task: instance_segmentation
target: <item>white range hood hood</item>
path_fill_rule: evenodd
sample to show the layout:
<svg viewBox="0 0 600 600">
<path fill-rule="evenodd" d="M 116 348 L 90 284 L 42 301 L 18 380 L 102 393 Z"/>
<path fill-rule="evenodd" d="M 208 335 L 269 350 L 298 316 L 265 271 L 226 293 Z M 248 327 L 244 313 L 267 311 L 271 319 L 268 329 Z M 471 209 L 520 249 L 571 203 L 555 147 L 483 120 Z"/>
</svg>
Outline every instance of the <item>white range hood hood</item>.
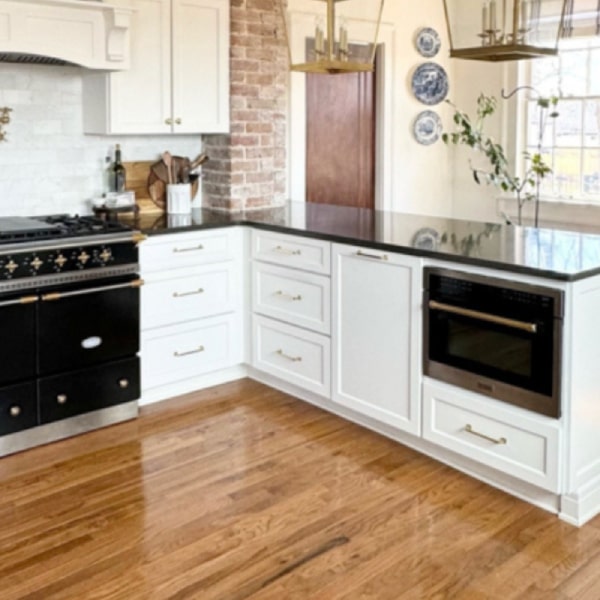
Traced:
<svg viewBox="0 0 600 600">
<path fill-rule="evenodd" d="M 0 62 L 20 62 L 46 64 L 75 64 L 91 69 L 110 70 L 120 70 L 129 68 L 129 29 L 132 11 L 125 0 L 117 0 L 119 4 L 111 4 L 98 0 L 0 0 Z"/>
</svg>

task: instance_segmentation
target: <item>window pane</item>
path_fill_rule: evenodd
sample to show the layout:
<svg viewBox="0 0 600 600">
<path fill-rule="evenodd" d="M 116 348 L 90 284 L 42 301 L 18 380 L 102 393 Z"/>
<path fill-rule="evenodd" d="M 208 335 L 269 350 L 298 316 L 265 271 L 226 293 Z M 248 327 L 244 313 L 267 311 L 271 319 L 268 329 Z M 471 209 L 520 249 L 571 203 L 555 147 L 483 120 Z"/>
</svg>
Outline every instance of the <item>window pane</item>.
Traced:
<svg viewBox="0 0 600 600">
<path fill-rule="evenodd" d="M 528 126 L 527 139 L 529 144 L 536 147 L 539 141 L 540 111 L 535 101 L 533 101 L 528 103 Z M 551 147 L 554 139 L 554 134 L 553 130 L 556 119 L 552 118 L 548 118 L 543 133 L 542 147 Z M 545 115 L 549 114 L 547 110 Z"/>
<path fill-rule="evenodd" d="M 531 76 L 532 86 L 543 96 L 558 95 L 558 88 L 559 62 L 558 58 L 531 61 Z"/>
<path fill-rule="evenodd" d="M 583 154 L 583 174 L 582 181 L 583 193 L 587 195 L 600 195 L 600 150 L 586 150 Z"/>
<path fill-rule="evenodd" d="M 596 95 L 600 96 L 600 78 L 597 76 L 600 71 L 600 48 L 596 48 L 591 51 L 590 71 L 589 76 L 590 74 L 589 95 Z"/>
<path fill-rule="evenodd" d="M 600 100 L 596 99 L 586 101 L 584 113 L 584 146 L 589 147 L 600 147 Z"/>
<path fill-rule="evenodd" d="M 561 196 L 568 197 L 579 195 L 580 189 L 579 181 L 580 179 L 580 150 L 558 149 L 554 152 L 553 181 L 554 193 Z"/>
<path fill-rule="evenodd" d="M 562 95 L 569 96 L 584 96 L 587 92 L 587 82 L 588 50 L 579 50 L 581 51 L 564 52 L 560 56 L 562 74 L 560 78 L 560 90 Z"/>
<path fill-rule="evenodd" d="M 556 135 L 555 140 L 556 145 L 562 147 L 580 147 L 582 143 L 582 102 L 574 100 L 572 101 L 565 101 L 559 102 L 558 109 L 559 115 L 555 120 Z"/>
</svg>

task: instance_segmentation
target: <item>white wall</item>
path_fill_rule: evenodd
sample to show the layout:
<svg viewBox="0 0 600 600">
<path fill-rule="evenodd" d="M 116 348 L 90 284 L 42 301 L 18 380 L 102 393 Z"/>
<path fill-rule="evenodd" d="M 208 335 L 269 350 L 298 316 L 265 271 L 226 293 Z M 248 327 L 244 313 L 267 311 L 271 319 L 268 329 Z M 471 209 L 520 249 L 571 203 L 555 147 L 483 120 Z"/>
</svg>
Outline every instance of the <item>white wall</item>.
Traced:
<svg viewBox="0 0 600 600">
<path fill-rule="evenodd" d="M 7 141 L 0 143 L 0 215 L 37 215 L 61 212 L 85 214 L 92 212 L 88 200 L 105 192 L 104 168 L 106 154 L 113 156 L 115 143 L 120 143 L 124 161 L 157 159 L 161 152 L 168 149 L 173 154 L 195 156 L 201 151 L 201 136 L 133 136 L 105 137 L 84 135 L 82 127 L 82 70 L 78 67 L 63 67 L 34 65 L 0 64 L 0 107 L 7 106 L 13 109 L 10 115 L 11 123 L 6 126 Z"/>
</svg>

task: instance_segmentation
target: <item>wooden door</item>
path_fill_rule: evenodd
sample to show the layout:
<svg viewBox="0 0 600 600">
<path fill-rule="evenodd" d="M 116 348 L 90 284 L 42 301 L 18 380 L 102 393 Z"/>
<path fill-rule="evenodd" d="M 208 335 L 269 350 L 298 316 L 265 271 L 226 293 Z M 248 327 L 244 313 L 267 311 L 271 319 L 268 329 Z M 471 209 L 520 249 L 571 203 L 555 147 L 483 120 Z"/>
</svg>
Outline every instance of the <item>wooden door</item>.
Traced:
<svg viewBox="0 0 600 600">
<path fill-rule="evenodd" d="M 310 202 L 374 208 L 375 184 L 375 73 L 350 73 L 334 75 L 307 74 L 307 114 L 306 201 Z"/>
</svg>

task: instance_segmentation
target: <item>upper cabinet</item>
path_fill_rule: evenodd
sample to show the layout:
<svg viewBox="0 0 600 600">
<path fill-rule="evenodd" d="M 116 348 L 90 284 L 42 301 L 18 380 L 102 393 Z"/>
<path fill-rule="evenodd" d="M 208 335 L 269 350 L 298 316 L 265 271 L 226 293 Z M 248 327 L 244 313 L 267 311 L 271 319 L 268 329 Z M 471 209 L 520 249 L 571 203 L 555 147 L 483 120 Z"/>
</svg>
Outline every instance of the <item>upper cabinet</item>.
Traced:
<svg viewBox="0 0 600 600">
<path fill-rule="evenodd" d="M 131 69 L 125 72 L 103 74 L 85 73 L 83 86 L 84 110 L 84 133 L 95 134 L 223 133 L 229 130 L 229 0 L 132 0 L 134 12 L 130 29 Z"/>
</svg>

